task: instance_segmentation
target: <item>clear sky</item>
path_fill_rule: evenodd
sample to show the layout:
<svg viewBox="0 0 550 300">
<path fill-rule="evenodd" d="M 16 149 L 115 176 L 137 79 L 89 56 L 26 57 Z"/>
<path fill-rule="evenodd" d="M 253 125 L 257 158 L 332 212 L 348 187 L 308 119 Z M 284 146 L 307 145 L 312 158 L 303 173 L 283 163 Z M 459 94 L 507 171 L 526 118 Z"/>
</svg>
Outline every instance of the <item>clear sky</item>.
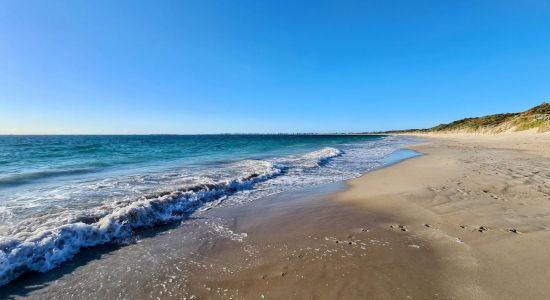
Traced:
<svg viewBox="0 0 550 300">
<path fill-rule="evenodd" d="M 227 1 L 223 0 L 169 1 L 0 0 L 0 134 L 25 133 L 210 133 L 233 132 L 341 132 L 426 127 L 468 116 L 523 110 L 550 99 L 550 0 L 488 1 L 365 1 Z"/>
</svg>

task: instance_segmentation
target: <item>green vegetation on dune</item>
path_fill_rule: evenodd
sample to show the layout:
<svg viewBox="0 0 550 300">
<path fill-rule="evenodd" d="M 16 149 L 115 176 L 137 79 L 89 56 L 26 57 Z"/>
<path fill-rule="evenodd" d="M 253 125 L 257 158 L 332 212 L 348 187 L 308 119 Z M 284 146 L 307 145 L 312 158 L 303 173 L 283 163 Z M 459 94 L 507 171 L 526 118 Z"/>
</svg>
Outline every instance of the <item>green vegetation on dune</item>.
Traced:
<svg viewBox="0 0 550 300">
<path fill-rule="evenodd" d="M 441 124 L 428 129 L 417 129 L 393 131 L 388 131 L 387 133 L 451 133 L 494 133 L 520 131 L 535 129 L 539 132 L 543 132 L 550 131 L 550 103 L 545 102 L 524 112 L 518 113 L 507 113 L 491 115 L 479 117 L 461 119 L 447 124 Z"/>
<path fill-rule="evenodd" d="M 530 109 L 523 113 L 526 114 L 530 115 L 543 114 L 550 114 L 550 103 L 545 102 L 540 105 L 537 106 Z"/>
<path fill-rule="evenodd" d="M 430 131 L 458 131 L 456 130 L 475 131 L 485 128 L 493 127 L 508 121 L 517 116 L 517 114 L 513 113 L 508 113 L 504 114 L 499 114 L 486 116 L 482 117 L 472 118 L 467 118 L 460 120 L 447 124 L 441 124 L 430 129 Z"/>
</svg>

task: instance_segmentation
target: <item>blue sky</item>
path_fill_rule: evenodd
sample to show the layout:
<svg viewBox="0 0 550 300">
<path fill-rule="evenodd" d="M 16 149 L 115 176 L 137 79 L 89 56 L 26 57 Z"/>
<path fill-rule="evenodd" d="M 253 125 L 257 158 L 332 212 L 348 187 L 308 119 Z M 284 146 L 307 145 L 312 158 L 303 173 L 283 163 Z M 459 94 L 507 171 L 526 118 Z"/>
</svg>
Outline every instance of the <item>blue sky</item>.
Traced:
<svg viewBox="0 0 550 300">
<path fill-rule="evenodd" d="M 259 1 L 34 1 L 0 0 L 0 134 L 23 133 L 209 133 L 232 132 L 341 132 L 426 127 L 468 116 L 523 110 L 550 99 L 550 2 L 546 1 Z"/>
</svg>

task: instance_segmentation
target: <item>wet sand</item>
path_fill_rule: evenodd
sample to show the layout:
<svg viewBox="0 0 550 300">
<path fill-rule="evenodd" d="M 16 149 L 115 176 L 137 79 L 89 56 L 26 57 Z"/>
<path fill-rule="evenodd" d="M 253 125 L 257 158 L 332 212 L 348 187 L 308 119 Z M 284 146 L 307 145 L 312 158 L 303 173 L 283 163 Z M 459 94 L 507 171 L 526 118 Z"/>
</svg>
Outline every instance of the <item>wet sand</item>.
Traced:
<svg viewBox="0 0 550 300">
<path fill-rule="evenodd" d="M 446 299 L 444 291 L 438 288 L 438 273 L 430 271 L 440 269 L 432 258 L 433 254 L 429 245 L 404 230 L 389 231 L 381 225 L 390 222 L 389 216 L 378 213 L 374 214 L 363 208 L 352 204 L 343 205 L 311 190 L 302 190 L 303 195 L 291 197 L 283 194 L 245 207 L 218 211 L 221 215 L 233 219 L 235 231 L 249 233 L 243 247 L 248 254 L 243 257 L 242 250 L 226 240 L 221 240 L 201 258 L 204 264 L 218 267 L 202 269 L 191 276 L 192 281 L 200 284 L 193 286 L 192 292 L 200 298 L 267 299 L 352 299 L 365 298 L 388 299 L 405 299 L 412 296 L 431 299 Z"/>
<path fill-rule="evenodd" d="M 150 233 L 144 232 L 137 243 L 103 251 L 87 251 L 59 269 L 39 276 L 29 275 L 1 289 L 0 297 L 62 298 L 207 299 L 536 299 L 547 299 L 550 291 L 547 281 L 550 276 L 550 184 L 550 135 L 511 135 L 496 137 L 437 136 L 411 148 L 426 154 L 368 174 L 343 184 L 334 184 L 280 194 L 245 205 L 215 209 L 195 215 L 190 220 Z"/>
<path fill-rule="evenodd" d="M 25 297 L 35 298 L 94 299 L 271 299 L 290 298 L 301 299 L 374 297 L 380 299 L 406 298 L 411 295 L 421 295 L 425 298 L 445 299 L 443 291 L 437 289 L 438 275 L 433 270 L 440 269 L 432 259 L 430 247 L 404 230 L 388 231 L 378 225 L 390 222 L 386 215 L 373 214 L 356 205 L 333 202 L 326 196 L 345 189 L 345 185 L 341 183 L 309 188 L 268 197 L 245 205 L 210 210 L 178 225 L 168 226 L 165 230 L 148 235 L 144 233 L 137 243 L 114 249 L 94 249 L 83 253 L 60 268 L 44 274 L 31 274 L 23 277 L 1 291 L 0 296 L 12 298 Z"/>
<path fill-rule="evenodd" d="M 436 261 L 442 275 L 441 288 L 455 299 L 549 299 L 550 257 L 548 253 L 550 246 L 550 135 L 522 133 L 501 135 L 431 135 L 430 142 L 410 147 L 426 155 L 366 175 L 349 183 L 349 189 L 335 197 L 341 202 L 361 205 L 372 212 L 391 213 L 392 219 L 407 226 L 413 236 L 430 244 Z"/>
</svg>

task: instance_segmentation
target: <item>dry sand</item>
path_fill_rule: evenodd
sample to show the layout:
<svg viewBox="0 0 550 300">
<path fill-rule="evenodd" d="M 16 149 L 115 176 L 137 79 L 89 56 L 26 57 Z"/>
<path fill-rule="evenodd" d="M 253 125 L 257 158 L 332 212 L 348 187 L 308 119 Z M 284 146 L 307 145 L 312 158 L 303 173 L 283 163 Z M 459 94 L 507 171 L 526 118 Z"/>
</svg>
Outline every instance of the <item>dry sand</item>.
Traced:
<svg viewBox="0 0 550 300">
<path fill-rule="evenodd" d="M 432 135 L 430 142 L 410 147 L 426 155 L 371 173 L 349 182 L 350 188 L 336 197 L 339 201 L 362 205 L 372 212 L 391 213 L 394 220 L 407 226 L 413 236 L 421 239 L 431 245 L 443 279 L 441 288 L 456 299 L 548 299 L 550 295 L 550 254 L 550 145 L 550 134 L 526 134 L 500 135 Z"/>
<path fill-rule="evenodd" d="M 548 299 L 550 294 L 550 170 L 550 135 L 513 134 L 494 136 L 430 136 L 427 142 L 410 147 L 424 155 L 370 173 L 341 185 L 319 187 L 277 195 L 247 205 L 211 210 L 182 224 L 141 239 L 138 243 L 117 249 L 80 257 L 56 271 L 40 276 L 29 276 L 0 291 L 0 297 L 62 298 L 203 299 Z"/>
</svg>

